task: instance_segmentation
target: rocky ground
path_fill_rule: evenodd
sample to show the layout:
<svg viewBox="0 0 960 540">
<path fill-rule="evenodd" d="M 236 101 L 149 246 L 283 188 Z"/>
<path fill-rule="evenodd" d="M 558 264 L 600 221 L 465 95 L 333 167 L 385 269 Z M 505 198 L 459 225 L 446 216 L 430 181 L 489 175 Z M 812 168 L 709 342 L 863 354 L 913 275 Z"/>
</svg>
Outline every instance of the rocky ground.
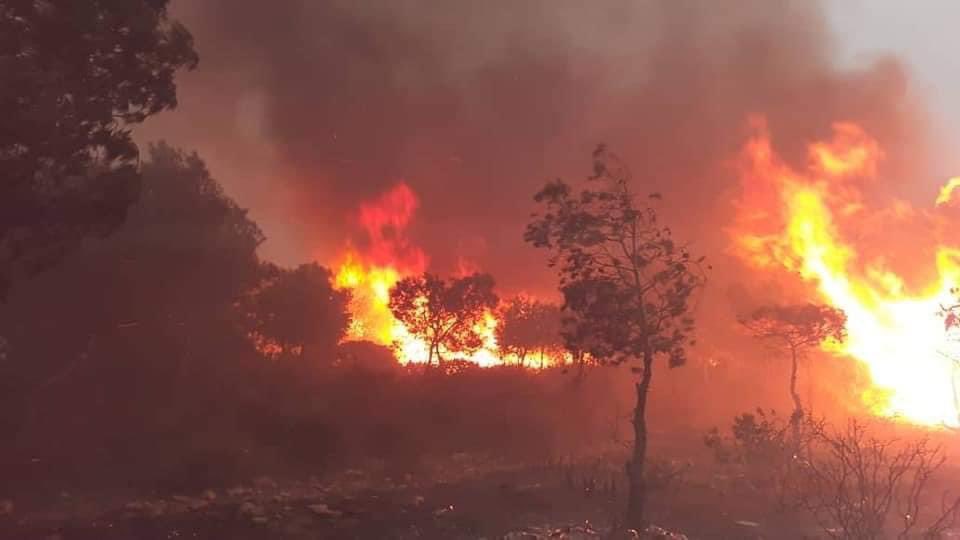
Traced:
<svg viewBox="0 0 960 540">
<path fill-rule="evenodd" d="M 280 480 L 264 477 L 240 486 L 224 489 L 210 489 L 191 494 L 142 497 L 60 494 L 56 503 L 22 505 L 7 500 L 0 507 L 0 538 L 24 540 L 201 539 L 474 539 L 601 538 L 614 527 L 625 503 L 619 462 L 598 461 L 573 465 L 556 463 L 522 466 L 483 462 L 462 456 L 428 472 L 394 479 L 369 471 L 352 470 L 324 479 Z M 690 538 L 801 538 L 813 535 L 784 533 L 813 529 L 782 517 L 772 517 L 763 498 L 736 487 L 733 479 L 688 471 L 655 490 L 650 501 L 650 519 L 668 530 L 685 532 Z M 664 532 L 649 538 L 673 538 Z"/>
</svg>

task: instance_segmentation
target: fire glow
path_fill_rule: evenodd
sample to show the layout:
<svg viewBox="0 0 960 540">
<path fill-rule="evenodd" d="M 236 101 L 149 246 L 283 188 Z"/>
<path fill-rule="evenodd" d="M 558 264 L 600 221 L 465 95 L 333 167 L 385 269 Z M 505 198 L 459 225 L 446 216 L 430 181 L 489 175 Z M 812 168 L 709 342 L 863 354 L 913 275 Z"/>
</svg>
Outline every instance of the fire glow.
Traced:
<svg viewBox="0 0 960 540">
<path fill-rule="evenodd" d="M 835 123 L 832 141 L 809 144 L 806 170 L 796 170 L 775 154 L 764 121 L 753 120 L 753 134 L 743 149 L 741 160 L 742 194 L 736 203 L 737 213 L 731 233 L 736 253 L 754 267 L 769 270 L 782 267 L 814 286 L 822 301 L 843 310 L 848 318 L 846 344 L 827 346 L 836 354 L 852 357 L 866 365 L 873 385 L 861 398 L 875 413 L 925 425 L 959 426 L 955 387 L 957 347 L 946 330 L 940 307 L 957 303 L 951 289 L 960 285 L 960 249 L 937 242 L 938 225 L 948 219 L 958 179 L 949 181 L 931 210 L 916 210 L 904 201 L 891 200 L 885 210 L 868 209 L 861 186 L 874 180 L 884 156 L 877 142 L 855 124 Z M 883 246 L 883 256 L 866 257 L 858 243 L 857 227 L 897 227 L 897 219 L 919 223 L 929 230 L 929 238 L 917 238 L 916 246 L 936 241 L 933 260 L 921 260 L 910 248 Z M 899 259 L 917 265 L 928 265 L 934 278 L 918 287 L 891 269 L 887 261 Z"/>
<path fill-rule="evenodd" d="M 398 280 L 423 273 L 428 264 L 428 258 L 420 248 L 409 242 L 406 232 L 419 204 L 416 196 L 406 183 L 401 182 L 377 199 L 362 205 L 358 213 L 358 219 L 368 239 L 368 245 L 362 252 L 351 246 L 347 248 L 334 265 L 336 287 L 351 290 L 353 296 L 350 307 L 353 320 L 347 336 L 347 340 L 365 340 L 392 348 L 399 362 L 403 364 L 427 362 L 429 347 L 424 340 L 411 334 L 401 322 L 395 319 L 389 308 L 390 292 Z M 470 354 L 441 350 L 445 359 L 467 360 L 482 366 L 490 366 L 503 363 L 496 340 L 495 332 L 498 322 L 495 314 L 488 312 L 479 331 L 484 338 L 484 347 Z"/>
</svg>

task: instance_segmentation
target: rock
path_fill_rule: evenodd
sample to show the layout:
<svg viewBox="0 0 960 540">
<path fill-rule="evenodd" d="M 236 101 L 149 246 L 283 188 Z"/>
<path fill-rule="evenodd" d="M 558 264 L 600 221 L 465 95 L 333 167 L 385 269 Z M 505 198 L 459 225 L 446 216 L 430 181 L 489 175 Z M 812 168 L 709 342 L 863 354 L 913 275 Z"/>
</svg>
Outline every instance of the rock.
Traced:
<svg viewBox="0 0 960 540">
<path fill-rule="evenodd" d="M 315 514 L 319 516 L 332 518 L 336 518 L 342 516 L 342 512 L 329 508 L 328 505 L 322 503 L 318 503 L 307 506 L 307 508 Z"/>
<path fill-rule="evenodd" d="M 230 488 L 226 490 L 227 495 L 231 497 L 244 497 L 252 494 L 252 490 L 248 488 L 241 487 L 237 486 L 239 487 Z"/>
<path fill-rule="evenodd" d="M 687 536 L 682 534 L 669 531 L 657 526 L 652 525 L 647 527 L 639 537 L 641 540 L 689 540 Z"/>
<path fill-rule="evenodd" d="M 132 513 L 144 515 L 150 517 L 158 517 L 168 512 L 168 505 L 163 501 L 132 501 L 124 504 L 124 509 Z"/>
<path fill-rule="evenodd" d="M 258 518 L 266 519 L 266 512 L 264 508 L 250 501 L 246 501 L 239 506 L 239 513 L 257 523 L 262 522 Z"/>
<path fill-rule="evenodd" d="M 200 510 L 210 505 L 209 500 L 180 495 L 176 495 L 170 498 L 189 510 L 194 511 Z"/>
<path fill-rule="evenodd" d="M 202 498 L 208 501 L 214 501 L 217 497 L 216 493 L 215 491 L 211 489 L 206 489 L 202 494 Z"/>
<path fill-rule="evenodd" d="M 268 523 L 269 519 L 265 516 L 256 516 L 251 519 L 252 522 L 256 524 L 261 525 Z"/>
<path fill-rule="evenodd" d="M 596 540 L 601 538 L 601 534 L 588 525 L 581 527 L 575 527 L 565 532 L 565 538 L 569 540 Z"/>
<path fill-rule="evenodd" d="M 502 537 L 505 540 L 599 540 L 602 536 L 599 532 L 595 530 L 588 524 L 581 526 L 570 526 L 559 528 L 529 527 L 522 530 L 514 531 L 508 533 Z"/>
<path fill-rule="evenodd" d="M 533 532 L 523 531 L 512 531 L 503 536 L 503 540 L 539 540 L 546 537 L 539 534 Z"/>
<path fill-rule="evenodd" d="M 454 511 L 454 505 L 450 505 L 438 509 L 434 511 L 434 517 L 441 517 Z"/>
<path fill-rule="evenodd" d="M 291 498 L 291 494 L 286 491 L 281 491 L 272 497 L 272 501 L 276 503 L 281 503 L 286 501 Z"/>
<path fill-rule="evenodd" d="M 0 501 L 0 517 L 5 516 L 11 516 L 14 512 L 14 504 L 12 500 L 4 499 Z"/>
</svg>

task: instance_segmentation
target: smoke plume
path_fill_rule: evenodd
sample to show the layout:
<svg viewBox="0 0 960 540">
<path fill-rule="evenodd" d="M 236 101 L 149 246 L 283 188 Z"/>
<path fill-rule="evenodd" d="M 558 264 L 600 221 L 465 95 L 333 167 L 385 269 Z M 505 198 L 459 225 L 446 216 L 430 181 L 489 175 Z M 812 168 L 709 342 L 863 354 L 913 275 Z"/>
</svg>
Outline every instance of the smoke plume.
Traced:
<svg viewBox="0 0 960 540">
<path fill-rule="evenodd" d="M 803 160 L 807 142 L 827 136 L 834 121 L 856 121 L 886 149 L 884 170 L 889 186 L 911 180 L 924 162 L 924 122 L 900 63 L 888 57 L 854 71 L 841 71 L 832 60 L 832 39 L 820 5 L 804 0 L 722 2 L 609 0 L 602 2 L 539 0 L 518 3 L 343 0 L 324 1 L 180 0 L 173 12 L 193 30 L 202 58 L 201 69 L 181 80 L 181 109 L 152 123 L 142 138 L 164 138 L 201 152 L 230 193 L 251 210 L 269 236 L 264 255 L 286 263 L 317 257 L 323 264 L 342 249 L 345 237 L 364 238 L 356 215 L 362 203 L 381 196 L 402 180 L 413 189 L 420 203 L 409 225 L 414 243 L 425 248 L 435 272 L 455 272 L 464 261 L 493 273 L 503 289 L 542 292 L 553 288 L 541 254 L 523 245 L 521 235 L 532 206 L 531 196 L 548 178 L 582 179 L 589 171 L 589 153 L 597 143 L 606 143 L 632 167 L 639 189 L 663 193 L 670 222 L 716 263 L 724 261 L 724 228 L 737 181 L 731 164 L 746 136 L 748 115 L 765 115 L 778 151 L 788 159 Z"/>
</svg>

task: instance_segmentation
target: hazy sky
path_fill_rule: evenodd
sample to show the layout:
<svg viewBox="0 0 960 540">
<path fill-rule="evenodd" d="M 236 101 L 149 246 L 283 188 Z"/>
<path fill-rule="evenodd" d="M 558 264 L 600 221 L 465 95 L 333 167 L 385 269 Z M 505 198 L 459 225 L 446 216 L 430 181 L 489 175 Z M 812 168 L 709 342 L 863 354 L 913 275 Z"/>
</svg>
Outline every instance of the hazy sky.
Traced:
<svg viewBox="0 0 960 540">
<path fill-rule="evenodd" d="M 960 56 L 957 51 L 958 38 L 957 25 L 960 20 L 960 2 L 953 0 L 922 0 L 911 2 L 900 0 L 833 0 L 827 3 L 829 17 L 835 30 L 835 36 L 842 55 L 842 61 L 850 65 L 860 65 L 879 54 L 892 52 L 902 59 L 910 70 L 915 88 L 926 99 L 941 135 L 954 145 L 960 142 Z M 956 174 L 960 174 L 960 157 L 944 156 L 953 161 L 947 165 L 958 168 Z"/>
</svg>

